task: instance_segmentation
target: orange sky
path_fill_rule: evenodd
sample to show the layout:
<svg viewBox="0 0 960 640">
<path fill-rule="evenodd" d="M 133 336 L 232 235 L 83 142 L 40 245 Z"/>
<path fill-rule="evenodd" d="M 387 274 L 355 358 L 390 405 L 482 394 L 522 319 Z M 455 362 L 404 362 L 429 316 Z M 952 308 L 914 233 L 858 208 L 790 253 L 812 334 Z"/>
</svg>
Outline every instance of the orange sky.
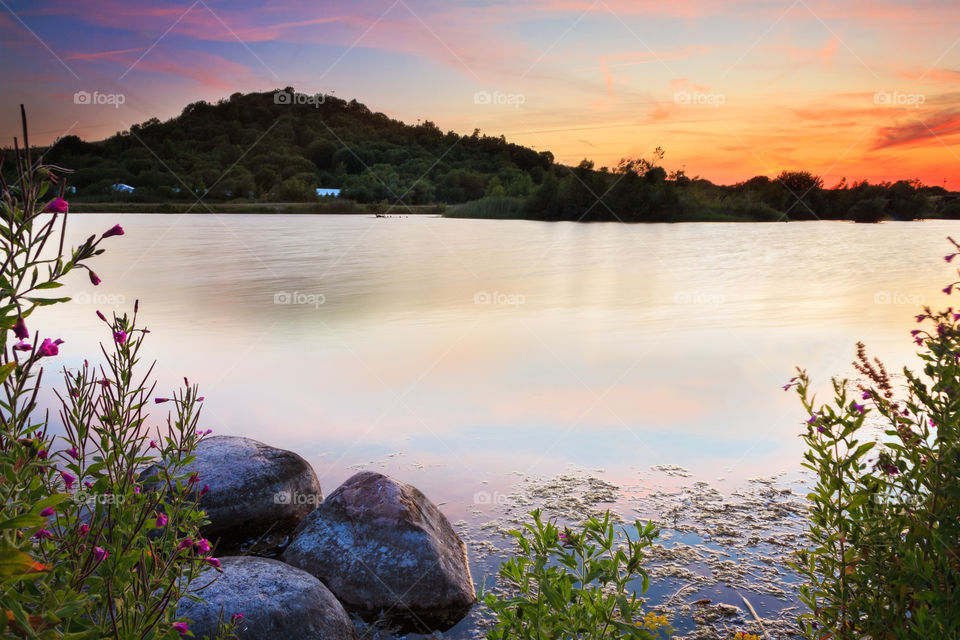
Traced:
<svg viewBox="0 0 960 640">
<path fill-rule="evenodd" d="M 167 119 L 195 100 L 215 100 L 236 91 L 262 91 L 292 85 L 305 92 L 333 92 L 409 122 L 430 118 L 442 128 L 467 133 L 475 129 L 556 154 L 560 162 L 575 163 L 586 156 L 611 167 L 623 156 L 648 154 L 657 145 L 666 149 L 665 165 L 725 183 L 802 167 L 824 176 L 828 187 L 840 180 L 914 178 L 960 190 L 960 4 L 953 2 L 706 1 L 669 3 L 629 0 L 536 0 L 525 2 L 446 2 L 423 0 L 306 3 L 283 0 L 121 2 L 117 0 L 20 0 L 7 3 L 0 15 L 0 48 L 3 52 L 0 133 L 6 141 L 15 134 L 17 104 L 27 103 L 36 142 L 48 142 L 67 132 L 97 140 L 153 116 Z M 100 95 L 100 104 L 75 104 L 74 93 Z"/>
</svg>

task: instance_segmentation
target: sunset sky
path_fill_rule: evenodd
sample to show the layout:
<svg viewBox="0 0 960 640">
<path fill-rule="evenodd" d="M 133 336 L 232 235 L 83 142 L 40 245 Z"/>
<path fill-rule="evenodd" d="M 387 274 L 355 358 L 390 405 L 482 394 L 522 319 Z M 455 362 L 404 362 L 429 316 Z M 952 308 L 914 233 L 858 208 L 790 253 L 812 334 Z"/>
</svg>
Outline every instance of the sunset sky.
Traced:
<svg viewBox="0 0 960 640">
<path fill-rule="evenodd" d="M 663 146 L 666 166 L 726 184 L 792 167 L 812 170 L 832 186 L 842 177 L 875 181 L 911 178 L 960 190 L 960 4 L 956 0 L 904 2 L 801 0 L 718 1 L 574 0 L 501 1 L 389 0 L 372 2 L 267 0 L 122 2 L 118 0 L 0 0 L 0 114 L 0 134 L 6 147 L 16 133 L 18 103 L 27 105 L 34 141 L 43 144 L 68 133 L 95 141 L 154 116 L 167 120 L 195 100 L 215 101 L 234 92 L 265 91 L 290 85 L 306 93 L 333 93 L 410 123 L 429 118 L 443 129 L 467 134 L 475 128 L 539 150 L 550 150 L 564 164 L 591 157 L 599 167 Z M 75 92 L 97 93 L 104 104 L 74 104 Z"/>
</svg>

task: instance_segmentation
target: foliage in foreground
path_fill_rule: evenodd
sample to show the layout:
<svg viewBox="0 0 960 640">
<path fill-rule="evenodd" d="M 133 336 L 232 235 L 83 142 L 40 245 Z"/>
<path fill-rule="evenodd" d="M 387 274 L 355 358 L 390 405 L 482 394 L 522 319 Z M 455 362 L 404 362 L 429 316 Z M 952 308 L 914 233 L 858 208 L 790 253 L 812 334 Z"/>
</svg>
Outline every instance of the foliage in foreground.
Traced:
<svg viewBox="0 0 960 640">
<path fill-rule="evenodd" d="M 99 245 L 106 239 L 124 234 L 119 225 L 86 240 L 78 249 L 63 251 L 67 212 L 62 169 L 33 159 L 28 151 L 15 156 L 19 176 L 15 184 L 3 183 L 0 205 L 0 242 L 4 247 L 0 277 L 0 579 L 0 638 L 100 639 L 171 639 L 190 633 L 187 621 L 176 619 L 175 606 L 197 580 L 211 578 L 220 564 L 198 532 L 206 519 L 196 505 L 199 478 L 184 471 L 202 434 L 197 431 L 200 400 L 197 388 L 188 384 L 171 398 L 154 398 L 155 403 L 173 402 L 174 408 L 163 432 L 150 430 L 146 410 L 154 388 L 139 364 L 141 347 L 148 330 L 138 327 L 136 314 L 110 318 L 96 312 L 107 326 L 109 347 L 103 348 L 104 364 L 98 367 L 87 362 L 77 371 L 64 371 L 66 390 L 58 394 L 64 436 L 50 436 L 48 415 L 38 409 L 44 363 L 60 353 L 64 341 L 27 330 L 39 309 L 70 300 L 44 296 L 72 272 L 84 270 L 94 287 L 101 281 L 86 263 L 104 251 Z M 147 465 L 159 466 L 162 485 L 143 486 L 138 472 Z M 43 202 L 51 187 L 59 190 L 59 197 Z M 231 633 L 232 623 L 223 624 L 224 635 Z M 24 116 L 24 144 L 29 149 Z"/>
<path fill-rule="evenodd" d="M 803 465 L 815 473 L 818 481 L 808 497 L 811 507 L 808 535 L 811 547 L 801 552 L 796 567 L 805 579 L 800 596 L 810 610 L 799 618 L 805 636 L 815 640 L 960 638 L 960 433 L 960 314 L 951 308 L 937 313 L 928 308 L 916 318 L 920 327 L 912 332 L 923 366 L 920 375 L 904 367 L 905 394 L 898 397 L 893 380 L 880 360 L 869 360 L 861 343 L 855 366 L 863 379 L 857 384 L 834 379 L 832 402 L 820 406 L 811 395 L 809 378 L 803 370 L 792 382 L 810 416 L 804 438 L 808 447 Z M 960 255 L 960 246 L 951 239 L 954 252 L 945 257 L 948 263 Z M 884 436 L 874 440 L 873 423 L 882 424 Z M 952 294 L 955 283 L 943 290 Z"/>
<path fill-rule="evenodd" d="M 578 533 L 566 528 L 561 531 L 554 523 L 542 521 L 540 510 L 531 513 L 534 522 L 524 524 L 523 529 L 510 532 L 518 544 L 518 553 L 502 564 L 499 574 L 510 594 L 502 596 L 487 592 L 483 600 L 495 615 L 496 623 L 486 636 L 491 640 L 557 638 L 577 638 L 585 640 L 604 640 L 612 638 L 635 638 L 650 640 L 669 634 L 671 630 L 667 619 L 651 612 L 643 613 L 643 600 L 638 597 L 633 582 L 641 580 L 640 593 L 647 592 L 648 576 L 642 566 L 643 550 L 652 544 L 659 533 L 653 524 L 642 525 L 637 521 L 633 532 L 616 527 L 608 511 L 602 519 L 590 518 Z"/>
</svg>

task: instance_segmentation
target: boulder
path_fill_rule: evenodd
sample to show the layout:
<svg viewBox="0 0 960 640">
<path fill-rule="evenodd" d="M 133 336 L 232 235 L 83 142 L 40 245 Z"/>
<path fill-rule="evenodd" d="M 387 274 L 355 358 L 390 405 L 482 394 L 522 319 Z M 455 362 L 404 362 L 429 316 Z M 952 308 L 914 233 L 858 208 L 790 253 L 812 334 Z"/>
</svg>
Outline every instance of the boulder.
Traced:
<svg viewBox="0 0 960 640">
<path fill-rule="evenodd" d="M 197 594 L 206 600 L 198 603 L 185 597 L 178 602 L 177 615 L 191 620 L 190 629 L 197 638 L 215 637 L 218 619 L 228 620 L 236 613 L 244 614 L 238 628 L 238 636 L 244 640 L 302 639 L 307 640 L 357 640 L 356 629 L 342 606 L 324 585 L 310 574 L 275 560 L 251 556 L 221 558 L 223 574 Z"/>
<path fill-rule="evenodd" d="M 248 438 L 232 436 L 215 436 L 202 439 L 196 450 L 196 458 L 186 471 L 198 474 L 199 486 L 209 485 L 209 490 L 200 498 L 200 507 L 205 511 L 211 523 L 202 529 L 202 534 L 218 545 L 218 551 L 245 548 L 251 545 L 261 549 L 282 545 L 305 516 L 316 508 L 322 497 L 318 480 L 310 464 L 296 453 L 272 447 Z M 145 480 L 156 473 L 156 467 L 144 472 Z"/>
<path fill-rule="evenodd" d="M 444 631 L 466 616 L 475 600 L 475 592 L 468 565 L 466 547 L 443 514 L 417 489 L 378 473 L 360 472 L 351 477 L 300 523 L 282 557 L 285 562 L 308 571 L 326 584 L 348 611 L 370 621 L 379 621 L 402 632 Z"/>
</svg>

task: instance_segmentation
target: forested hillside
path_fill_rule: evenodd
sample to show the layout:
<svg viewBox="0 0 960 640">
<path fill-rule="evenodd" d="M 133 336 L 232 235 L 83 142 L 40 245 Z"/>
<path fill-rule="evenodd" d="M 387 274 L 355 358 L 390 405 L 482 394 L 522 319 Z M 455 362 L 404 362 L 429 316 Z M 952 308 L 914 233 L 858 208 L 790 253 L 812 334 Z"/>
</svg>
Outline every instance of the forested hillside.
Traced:
<svg viewBox="0 0 960 640">
<path fill-rule="evenodd" d="M 279 91 L 233 95 L 214 104 L 199 102 L 188 105 L 179 116 L 162 123 L 156 117 L 97 143 L 66 136 L 44 151 L 48 162 L 76 170 L 69 180 L 77 202 L 192 203 L 202 196 L 205 202 L 309 202 L 317 200 L 316 188 L 341 189 L 340 200 L 382 204 L 388 208 L 432 204 L 453 205 L 447 215 L 469 217 L 639 221 L 850 219 L 865 222 L 938 216 L 960 218 L 960 200 L 939 187 L 928 187 L 908 178 L 894 183 L 841 182 L 828 188 L 819 177 L 805 170 L 784 171 L 774 178 L 760 175 L 735 185 L 723 186 L 665 168 L 665 152 L 659 148 L 648 158 L 624 158 L 614 168 L 598 167 L 585 158 L 576 168 L 555 163 L 551 152 L 541 152 L 475 131 L 470 136 L 442 130 L 429 120 L 411 126 L 368 108 L 355 100 L 347 101 L 331 96 L 298 94 L 290 87 Z M 115 185 L 129 185 L 133 192 L 118 190 Z"/>
</svg>

